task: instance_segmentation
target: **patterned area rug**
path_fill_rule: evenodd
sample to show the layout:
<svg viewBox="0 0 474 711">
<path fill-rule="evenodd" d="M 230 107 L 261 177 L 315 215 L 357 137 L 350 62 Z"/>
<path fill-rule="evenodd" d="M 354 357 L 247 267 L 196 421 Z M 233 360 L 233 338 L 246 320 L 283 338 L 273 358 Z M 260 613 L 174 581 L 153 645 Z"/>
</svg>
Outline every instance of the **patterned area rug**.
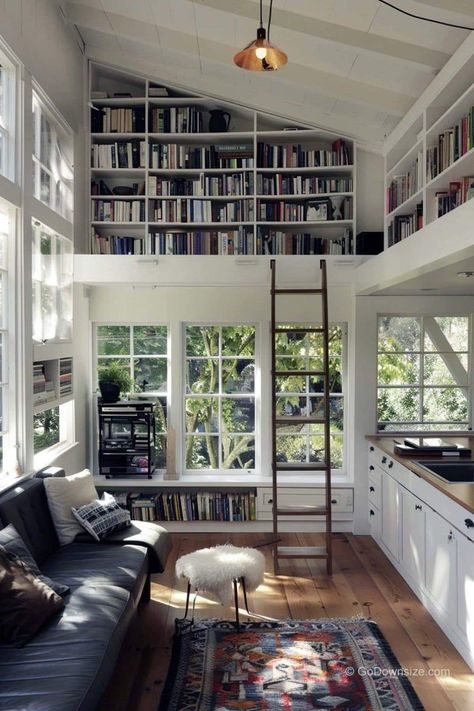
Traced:
<svg viewBox="0 0 474 711">
<path fill-rule="evenodd" d="M 322 620 L 244 623 L 239 634 L 232 623 L 213 620 L 200 621 L 191 629 L 175 637 L 172 659 L 159 711 L 276 711 L 280 709 L 287 711 L 423 711 L 423 706 L 375 622 L 359 619 L 351 620 L 328 619 Z"/>
</svg>

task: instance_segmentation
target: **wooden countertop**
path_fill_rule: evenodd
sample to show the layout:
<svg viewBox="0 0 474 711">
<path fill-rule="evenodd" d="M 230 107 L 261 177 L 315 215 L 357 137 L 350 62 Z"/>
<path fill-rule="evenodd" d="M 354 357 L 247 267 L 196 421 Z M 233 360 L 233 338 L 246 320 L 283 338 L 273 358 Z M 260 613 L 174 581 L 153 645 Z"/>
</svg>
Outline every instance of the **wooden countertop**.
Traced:
<svg viewBox="0 0 474 711">
<path fill-rule="evenodd" d="M 392 458 L 415 473 L 437 489 L 472 513 L 474 513 L 474 483 L 470 484 L 461 483 L 459 484 L 452 484 L 446 483 L 434 476 L 418 465 L 415 461 L 408 457 L 394 453 L 394 445 L 404 437 L 395 438 L 373 435 L 367 435 L 366 439 Z M 474 461 L 474 436 L 461 437 L 449 436 L 443 436 L 442 439 L 448 441 L 470 448 L 472 452 L 471 456 L 463 461 Z M 439 455 L 419 455 L 416 459 L 431 461 L 447 461 L 446 456 Z"/>
</svg>

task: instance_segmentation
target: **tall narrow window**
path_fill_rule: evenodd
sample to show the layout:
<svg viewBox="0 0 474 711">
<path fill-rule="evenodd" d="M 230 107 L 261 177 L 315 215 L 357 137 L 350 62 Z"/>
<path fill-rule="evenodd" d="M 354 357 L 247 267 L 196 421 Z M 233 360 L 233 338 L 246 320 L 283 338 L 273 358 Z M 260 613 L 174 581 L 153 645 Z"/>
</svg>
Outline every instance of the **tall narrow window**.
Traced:
<svg viewBox="0 0 474 711">
<path fill-rule="evenodd" d="M 9 392 L 8 361 L 8 330 L 9 326 L 8 319 L 8 297 L 13 297 L 8 288 L 8 259 L 9 243 L 13 245 L 14 210 L 4 201 L 0 200 L 0 473 L 6 470 L 11 470 L 16 458 L 16 454 L 12 447 L 8 447 L 8 454 L 6 444 L 9 434 L 9 407 L 10 403 Z"/>
<path fill-rule="evenodd" d="M 98 325 L 96 333 L 98 376 L 101 370 L 112 364 L 117 364 L 124 369 L 130 380 L 130 391 L 134 397 L 154 401 L 156 422 L 156 468 L 164 468 L 166 463 L 166 442 L 168 394 L 168 328 L 164 325 Z"/>
<path fill-rule="evenodd" d="M 203 326 L 191 325 L 186 327 L 185 338 L 186 369 L 185 388 L 185 465 L 187 469 L 209 469 L 214 470 L 255 469 L 255 327 L 240 325 L 218 326 Z"/>
<path fill-rule="evenodd" d="M 343 331 L 340 326 L 332 325 L 329 332 L 330 408 L 330 440 L 332 469 L 342 469 L 344 460 L 344 401 L 343 350 L 344 340 Z M 277 398 L 276 405 L 277 415 L 324 417 L 323 380 L 318 376 L 299 376 L 296 371 L 295 375 L 277 377 Z M 277 426 L 277 460 L 282 462 L 305 463 L 324 461 L 325 457 L 324 444 L 324 426 L 320 424 L 306 424 L 282 424 Z M 283 333 L 276 334 L 276 370 L 323 370 L 323 343 L 321 334 L 293 331 L 287 334 Z M 280 324 L 284 328 L 320 327 L 320 324 Z"/>
<path fill-rule="evenodd" d="M 49 229 L 37 220 L 33 220 L 33 243 L 32 266 L 33 292 L 33 339 L 38 342 L 53 341 L 69 341 L 72 337 L 72 245 L 71 241 Z"/>
<path fill-rule="evenodd" d="M 15 68 L 12 62 L 8 59 L 4 53 L 0 49 L 0 174 L 14 181 L 15 176 L 15 72 Z"/>
<path fill-rule="evenodd" d="M 378 322 L 378 429 L 389 431 L 428 431 L 465 430 L 469 429 L 470 393 L 468 376 L 469 366 L 470 323 L 468 316 L 380 316 Z"/>
<path fill-rule="evenodd" d="M 73 170 L 72 166 L 73 146 L 72 132 L 62 124 L 45 105 L 35 92 L 33 98 L 33 116 L 34 138 L 33 160 L 34 168 L 34 193 L 36 198 L 70 221 L 72 220 L 73 200 Z"/>
</svg>

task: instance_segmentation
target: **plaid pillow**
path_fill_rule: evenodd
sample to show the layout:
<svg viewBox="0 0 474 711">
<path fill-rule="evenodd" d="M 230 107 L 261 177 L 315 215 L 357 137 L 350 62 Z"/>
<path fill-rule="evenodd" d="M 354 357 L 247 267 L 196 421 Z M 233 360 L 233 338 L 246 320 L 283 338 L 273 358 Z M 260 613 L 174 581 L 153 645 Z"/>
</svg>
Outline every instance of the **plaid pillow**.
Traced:
<svg viewBox="0 0 474 711">
<path fill-rule="evenodd" d="M 95 500 L 88 504 L 84 505 L 77 509 L 72 507 L 72 513 L 82 527 L 98 542 L 114 531 L 122 529 L 131 526 L 130 513 L 119 505 L 111 494 L 104 493 L 103 498 L 99 500 Z"/>
</svg>

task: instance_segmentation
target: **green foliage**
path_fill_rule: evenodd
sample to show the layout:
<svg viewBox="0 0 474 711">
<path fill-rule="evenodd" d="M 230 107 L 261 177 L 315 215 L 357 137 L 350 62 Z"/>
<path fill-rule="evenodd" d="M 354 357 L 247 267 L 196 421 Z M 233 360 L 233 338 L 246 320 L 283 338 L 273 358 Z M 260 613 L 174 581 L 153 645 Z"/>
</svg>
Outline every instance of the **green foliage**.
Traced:
<svg viewBox="0 0 474 711">
<path fill-rule="evenodd" d="M 121 394 L 127 394 L 131 389 L 131 379 L 126 369 L 116 361 L 112 361 L 106 365 L 99 365 L 98 370 L 98 380 L 99 384 L 108 383 L 116 384 L 120 389 Z"/>
<path fill-rule="evenodd" d="M 59 407 L 55 407 L 38 414 L 34 416 L 33 428 L 34 430 L 34 453 L 36 454 L 58 443 L 60 438 Z"/>
</svg>

